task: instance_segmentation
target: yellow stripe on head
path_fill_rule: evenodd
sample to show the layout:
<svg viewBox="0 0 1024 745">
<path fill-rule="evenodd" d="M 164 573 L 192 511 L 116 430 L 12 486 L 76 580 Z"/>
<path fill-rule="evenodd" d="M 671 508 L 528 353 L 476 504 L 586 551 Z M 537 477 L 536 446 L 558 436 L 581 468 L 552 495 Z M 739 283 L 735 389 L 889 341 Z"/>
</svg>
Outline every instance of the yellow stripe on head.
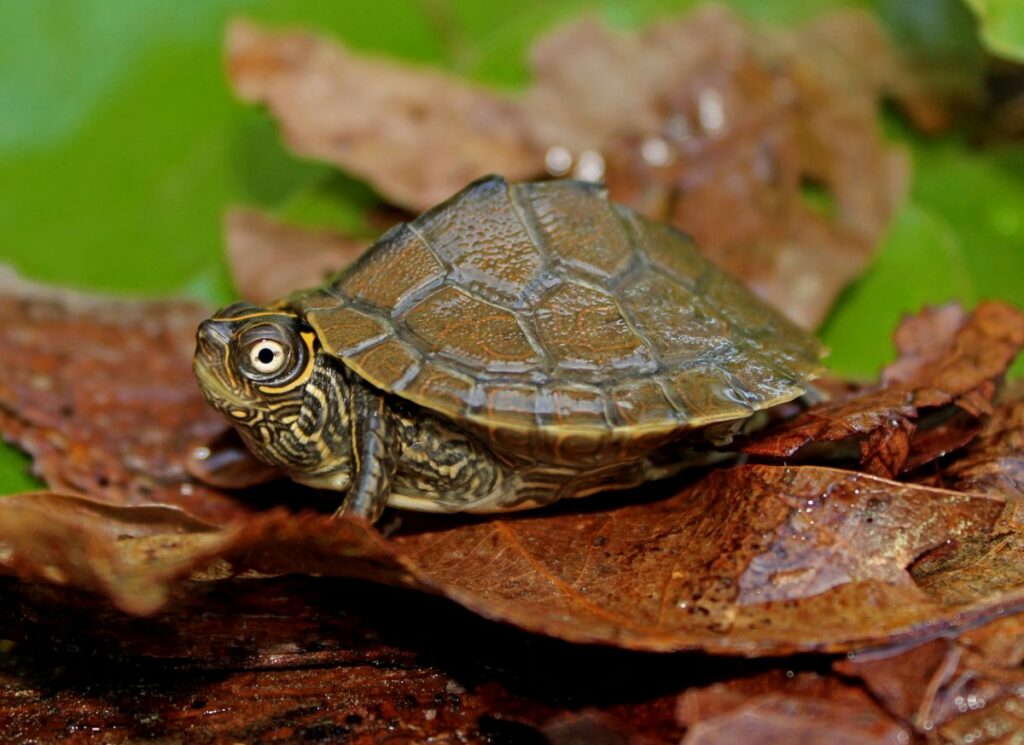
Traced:
<svg viewBox="0 0 1024 745">
<path fill-rule="evenodd" d="M 316 362 L 315 355 L 315 343 L 316 335 L 312 332 L 300 332 L 300 335 L 307 348 L 307 364 L 303 371 L 297 378 L 285 385 L 281 386 L 269 386 L 261 385 L 256 387 L 260 392 L 266 394 L 278 394 L 285 393 L 298 387 L 305 384 L 311 376 Z"/>
</svg>

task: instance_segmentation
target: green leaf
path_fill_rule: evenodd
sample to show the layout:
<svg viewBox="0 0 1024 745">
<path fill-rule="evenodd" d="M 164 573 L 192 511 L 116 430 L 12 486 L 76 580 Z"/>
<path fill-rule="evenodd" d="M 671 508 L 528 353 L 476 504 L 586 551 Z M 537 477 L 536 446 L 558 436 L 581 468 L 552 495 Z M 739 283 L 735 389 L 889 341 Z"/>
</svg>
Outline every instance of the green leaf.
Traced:
<svg viewBox="0 0 1024 745">
<path fill-rule="evenodd" d="M 0 444 L 0 495 L 11 494 L 35 490 L 41 488 L 42 484 L 31 476 L 29 470 L 31 462 L 29 457 L 21 452 L 11 447 Z"/>
<path fill-rule="evenodd" d="M 982 40 L 991 51 L 1009 59 L 1024 61 L 1024 4 L 1018 0 L 965 0 L 968 6 L 972 9 L 979 19 Z"/>
<path fill-rule="evenodd" d="M 902 315 L 926 305 L 958 300 L 970 306 L 983 299 L 1002 299 L 1020 306 L 1024 298 L 1024 163 L 1024 146 L 978 152 L 955 140 L 929 142 L 912 140 L 915 175 L 910 198 L 895 220 L 872 268 L 845 292 L 822 330 L 823 338 L 833 351 L 830 364 L 839 374 L 873 378 L 880 366 L 892 358 L 891 332 Z M 1024 364 L 1018 361 L 1014 373 L 1024 373 Z"/>
</svg>

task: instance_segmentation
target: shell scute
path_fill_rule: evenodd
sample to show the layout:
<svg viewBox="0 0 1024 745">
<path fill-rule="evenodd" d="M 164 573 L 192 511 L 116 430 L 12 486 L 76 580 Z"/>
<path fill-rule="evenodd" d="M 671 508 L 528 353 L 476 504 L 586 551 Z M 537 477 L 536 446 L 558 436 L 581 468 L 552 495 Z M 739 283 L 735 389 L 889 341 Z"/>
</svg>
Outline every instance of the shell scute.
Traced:
<svg viewBox="0 0 1024 745">
<path fill-rule="evenodd" d="M 441 282 L 446 274 L 444 266 L 414 232 L 403 224 L 391 231 L 377 244 L 381 249 L 368 252 L 359 259 L 359 270 L 346 273 L 338 285 L 339 290 L 347 296 L 367 303 L 379 309 L 391 309 L 399 306 L 407 296 L 429 285 Z"/>
<path fill-rule="evenodd" d="M 446 209 L 432 210 L 414 223 L 416 230 L 437 256 L 450 265 L 452 281 L 491 301 L 512 306 L 524 294 L 544 263 L 542 252 L 527 229 L 511 199 L 506 185 L 491 181 L 484 181 L 467 189 L 451 201 Z"/>
<path fill-rule="evenodd" d="M 599 381 L 613 371 L 639 373 L 653 368 L 654 362 L 650 351 L 630 327 L 614 298 L 606 292 L 574 282 L 565 282 L 544 295 L 535 313 L 535 321 L 544 344 L 560 369 L 584 375 L 591 380 Z"/>
<path fill-rule="evenodd" d="M 424 348 L 438 355 L 473 369 L 496 373 L 530 371 L 542 363 L 539 354 L 531 345 L 513 312 L 483 301 L 456 287 L 446 286 L 429 295 L 405 314 L 403 320 L 410 330 L 423 340 Z"/>
<path fill-rule="evenodd" d="M 439 410 L 458 412 L 464 410 L 473 398 L 474 391 L 477 387 L 475 380 L 468 376 L 457 372 L 448 367 L 434 364 L 421 367 L 418 373 L 403 389 L 403 395 L 415 400 L 425 400 L 434 401 Z"/>
<path fill-rule="evenodd" d="M 692 418 L 701 417 L 702 422 L 709 423 L 746 418 L 754 412 L 748 401 L 748 394 L 727 371 L 713 364 L 706 364 L 677 372 L 673 375 L 667 381 L 679 397 L 682 405 Z"/>
<path fill-rule="evenodd" d="M 631 427 L 641 427 L 647 422 L 680 419 L 682 412 L 673 404 L 661 382 L 656 378 L 647 378 L 642 380 L 619 385 L 610 389 L 609 396 L 614 405 L 618 420 L 621 424 Z"/>
<path fill-rule="evenodd" d="M 407 381 L 419 371 L 421 364 L 421 355 L 408 344 L 394 337 L 390 337 L 382 342 L 352 355 L 351 359 L 364 370 L 369 377 L 378 381 L 380 385 L 399 390 L 405 387 Z"/>
<path fill-rule="evenodd" d="M 623 287 L 622 293 L 638 325 L 659 355 L 664 359 L 696 358 L 709 357 L 726 351 L 730 344 L 728 323 L 709 311 L 702 300 L 690 290 L 650 267 L 639 274 Z"/>
<path fill-rule="evenodd" d="M 636 240 L 651 263 L 661 272 L 669 276 L 675 282 L 699 294 L 701 284 L 709 273 L 717 273 L 712 264 L 694 249 L 692 242 L 687 236 L 671 226 L 642 218 L 632 213 L 628 213 L 636 235 Z M 626 213 L 627 209 L 616 205 L 616 210 L 621 213 Z"/>
<path fill-rule="evenodd" d="M 351 307 L 342 305 L 337 307 L 312 308 L 306 311 L 306 320 L 316 329 L 320 341 L 330 353 L 340 356 L 349 356 L 369 346 L 377 344 L 392 334 L 392 328 L 386 321 Z"/>
<path fill-rule="evenodd" d="M 624 272 L 635 256 L 631 238 L 617 212 L 608 208 L 607 196 L 604 190 L 596 186 L 567 190 L 558 182 L 541 182 L 518 187 L 524 201 L 532 211 L 537 229 L 552 257 L 581 272 L 599 279 L 606 279 Z"/>
<path fill-rule="evenodd" d="M 600 388 L 594 386 L 563 384 L 550 385 L 547 392 L 550 400 L 550 413 L 545 424 L 560 426 L 588 427 L 603 430 L 609 427 L 607 415 L 607 398 Z"/>
</svg>

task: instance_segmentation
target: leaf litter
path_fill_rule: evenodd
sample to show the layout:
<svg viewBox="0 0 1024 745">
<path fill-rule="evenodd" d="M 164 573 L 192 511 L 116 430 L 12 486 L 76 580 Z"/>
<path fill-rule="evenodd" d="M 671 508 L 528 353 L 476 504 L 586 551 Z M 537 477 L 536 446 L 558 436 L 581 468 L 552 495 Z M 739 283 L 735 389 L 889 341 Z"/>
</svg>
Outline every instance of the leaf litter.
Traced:
<svg viewBox="0 0 1024 745">
<path fill-rule="evenodd" d="M 567 641 L 665 653 L 692 650 L 747 657 L 815 652 L 846 652 L 950 638 L 1024 608 L 1024 571 L 1018 491 L 992 475 L 1005 460 L 1019 457 L 1019 400 L 989 399 L 1019 340 L 1019 316 L 1005 305 L 985 304 L 971 314 L 940 308 L 908 321 L 900 332 L 902 357 L 885 372 L 881 389 L 910 385 L 922 401 L 970 406 L 983 422 L 974 440 L 936 462 L 955 475 L 944 487 L 824 466 L 751 464 L 712 470 L 673 490 L 669 485 L 560 505 L 552 510 L 489 518 L 396 514 L 402 524 L 387 537 L 360 520 L 330 518 L 331 499 L 280 480 L 251 490 L 219 490 L 196 481 L 183 466 L 194 445 L 222 431 L 201 415 L 159 418 L 161 438 L 139 437 L 154 411 L 132 406 L 133 395 L 112 396 L 136 374 L 178 406 L 198 395 L 187 371 L 190 349 L 172 341 L 176 321 L 199 311 L 189 304 L 133 303 L 68 298 L 12 281 L 7 291 L 7 332 L 22 331 L 3 347 L 10 389 L 2 403 L 5 434 L 30 449 L 43 439 L 49 448 L 35 451 L 59 464 L 71 453 L 76 465 L 70 477 L 53 465 L 56 490 L 84 493 L 19 495 L 0 501 L 0 567 L 24 579 L 84 589 L 106 596 L 121 610 L 159 618 L 235 576 L 256 578 L 281 574 L 349 577 L 448 597 L 480 616 Z M 697 721 L 691 711 L 674 722 L 695 743 L 754 730 L 767 732 L 853 716 L 882 742 L 921 723 L 895 709 L 874 723 L 860 706 L 862 686 L 872 691 L 868 674 L 842 687 L 821 671 L 814 673 L 839 699 L 831 704 L 786 687 L 763 697 L 733 691 L 727 679 L 705 696 L 746 699 L 746 704 Z M 110 406 L 127 405 L 113 430 L 100 428 L 94 409 L 44 403 L 55 392 L 74 401 L 79 386 Z M 604 713 L 580 721 L 544 708 L 554 733 L 609 726 Z M 1013 675 L 984 670 L 1003 687 L 990 695 L 1001 718 L 1013 716 Z M 38 360 L 56 360 L 46 392 L 27 396 Z M 154 486 L 143 494 L 125 487 L 124 478 L 145 479 Z M 945 333 L 910 334 L 906 328 L 934 328 L 940 317 Z M 535 707 L 527 720 L 543 729 L 546 721 Z M 70 342 L 102 339 L 103 347 Z M 960 727 L 951 713 L 942 726 Z M 793 719 L 781 726 L 780 709 Z"/>
<path fill-rule="evenodd" d="M 99 725 L 108 741 L 130 741 L 185 731 L 205 739 L 419 739 L 710 743 L 849 736 L 852 742 L 993 742 L 1020 730 L 1024 565 L 1021 541 L 1022 392 L 1001 389 L 1002 375 L 1024 341 L 1020 313 L 999 303 L 925 310 L 897 331 L 898 359 L 871 389 L 858 387 L 783 421 L 744 444 L 755 461 L 661 485 L 513 517 L 476 518 L 393 515 L 387 538 L 359 520 L 329 518 L 334 499 L 257 472 L 198 394 L 190 372 L 191 335 L 204 309 L 185 303 L 114 302 L 42 290 L 5 275 L 0 354 L 8 374 L 0 385 L 0 431 L 35 457 L 35 469 L 53 491 L 0 501 L 0 569 L 31 583 L 7 584 L 0 633 L 34 667 L 50 665 L 67 718 L 54 720 L 45 688 L 32 683 L 14 657 L 0 656 L 0 728 L 60 737 Z M 271 33 L 245 24 L 232 29 L 228 66 L 243 98 L 268 103 L 294 149 L 359 174 L 399 207 L 418 209 L 492 169 L 519 177 L 599 166 L 614 197 L 690 228 L 711 256 L 806 326 L 818 322 L 843 284 L 862 270 L 905 187 L 905 159 L 880 139 L 874 124 L 880 97 L 919 94 L 875 26 L 863 16 L 838 16 L 794 32 L 763 32 L 713 8 L 633 35 L 583 21 L 552 33 L 534 51 L 535 86 L 517 98 L 474 89 L 446 76 L 369 60 L 308 35 Z M 359 253 L 359 240 L 287 226 L 241 210 L 227 219 L 231 264 L 242 295 L 260 302 L 321 279 Z M 91 682 L 68 680 L 62 662 L 92 645 L 120 659 L 111 679 L 132 702 L 125 711 L 96 696 Z M 333 90 L 367 105 L 355 116 L 317 100 Z M 149 690 L 171 670 L 193 670 L 181 689 Z M 137 619 L 52 585 L 94 592 Z M 506 626 L 488 624 L 428 596 L 439 595 Z M 562 669 L 567 698 L 540 683 Z M 357 580 L 420 590 L 427 595 L 372 587 Z M 606 73 L 577 80 L 583 61 Z M 266 273 L 286 256 L 290 274 Z M 156 665 L 130 685 L 136 665 Z M 805 652 L 848 653 L 834 661 Z M 465 659 L 452 654 L 474 638 Z M 262 696 L 241 705 L 255 684 Z"/>
</svg>

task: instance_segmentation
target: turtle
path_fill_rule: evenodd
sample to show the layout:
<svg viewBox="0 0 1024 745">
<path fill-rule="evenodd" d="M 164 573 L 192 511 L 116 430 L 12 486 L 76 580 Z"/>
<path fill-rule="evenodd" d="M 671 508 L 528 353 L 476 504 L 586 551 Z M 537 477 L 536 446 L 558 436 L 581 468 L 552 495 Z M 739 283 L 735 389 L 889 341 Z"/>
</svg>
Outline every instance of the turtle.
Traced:
<svg viewBox="0 0 1024 745">
<path fill-rule="evenodd" d="M 563 498 L 631 487 L 674 474 L 722 446 L 754 413 L 805 395 L 822 369 L 823 346 L 701 255 L 685 233 L 611 201 L 603 186 L 568 179 L 510 184 L 500 176 L 481 178 L 414 219 L 391 229 L 353 263 L 319 287 L 296 292 L 264 308 L 240 302 L 225 307 L 198 326 L 194 368 L 205 397 L 236 428 L 253 454 L 304 485 L 341 492 L 338 512 L 376 521 L 386 506 L 434 512 L 498 512 L 544 506 Z"/>
</svg>

